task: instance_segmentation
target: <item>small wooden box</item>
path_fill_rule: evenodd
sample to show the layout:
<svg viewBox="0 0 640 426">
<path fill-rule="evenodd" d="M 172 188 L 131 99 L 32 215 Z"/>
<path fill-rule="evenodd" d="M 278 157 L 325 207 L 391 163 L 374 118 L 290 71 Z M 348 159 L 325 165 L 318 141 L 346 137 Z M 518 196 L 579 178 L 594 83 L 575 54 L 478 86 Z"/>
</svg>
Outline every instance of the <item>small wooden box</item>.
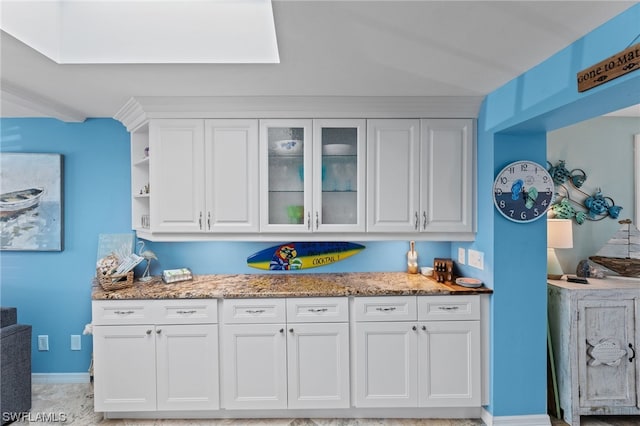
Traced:
<svg viewBox="0 0 640 426">
<path fill-rule="evenodd" d="M 453 259 L 438 258 L 434 258 L 433 267 L 433 278 L 438 282 L 454 282 Z"/>
</svg>

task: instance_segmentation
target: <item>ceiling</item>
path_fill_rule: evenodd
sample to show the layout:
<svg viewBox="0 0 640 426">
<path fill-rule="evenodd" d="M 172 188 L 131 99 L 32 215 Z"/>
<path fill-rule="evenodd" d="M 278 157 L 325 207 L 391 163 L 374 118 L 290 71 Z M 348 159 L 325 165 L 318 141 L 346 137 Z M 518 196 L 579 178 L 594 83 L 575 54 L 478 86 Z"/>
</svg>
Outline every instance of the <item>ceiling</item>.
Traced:
<svg viewBox="0 0 640 426">
<path fill-rule="evenodd" d="M 536 65 L 637 2 L 608 0 L 603 1 L 336 1 L 272 0 L 280 64 L 58 64 L 4 32 L 0 32 L 0 115 L 4 117 L 49 116 L 69 121 L 81 121 L 87 117 L 112 117 L 131 97 L 172 96 L 484 96 Z"/>
</svg>

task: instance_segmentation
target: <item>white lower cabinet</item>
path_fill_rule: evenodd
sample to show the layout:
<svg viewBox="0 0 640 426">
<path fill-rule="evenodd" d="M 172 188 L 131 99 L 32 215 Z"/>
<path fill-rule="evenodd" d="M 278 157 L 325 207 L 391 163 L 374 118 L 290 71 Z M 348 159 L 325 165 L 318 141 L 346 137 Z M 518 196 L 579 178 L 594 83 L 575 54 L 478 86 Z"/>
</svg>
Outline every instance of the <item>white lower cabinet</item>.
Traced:
<svg viewBox="0 0 640 426">
<path fill-rule="evenodd" d="M 479 296 L 411 296 L 355 298 L 355 363 L 356 367 L 355 386 L 355 407 L 475 407 L 481 405 L 481 357 Z"/>
<path fill-rule="evenodd" d="M 304 415 L 330 409 L 336 417 L 357 417 L 380 414 L 369 410 L 375 408 L 388 409 L 387 415 L 404 417 L 406 409 L 412 409 L 410 416 L 429 417 L 432 408 L 462 410 L 469 416 L 477 416 L 481 405 L 480 295 L 456 296 L 308 297 L 207 300 L 184 299 L 166 300 L 93 300 L 95 397 L 95 411 L 104 412 L 107 417 L 155 417 L 188 415 L 198 417 L 259 417 Z"/>
<path fill-rule="evenodd" d="M 213 410 L 219 408 L 218 347 L 218 324 L 197 322 L 217 322 L 216 301 L 149 301 L 93 301 L 94 347 L 94 408 L 96 412 L 178 410 Z"/>
<path fill-rule="evenodd" d="M 227 409 L 270 409 L 347 408 L 349 404 L 348 302 L 346 298 L 302 298 L 298 299 L 247 299 L 225 300 L 223 304 L 222 359 L 223 385 L 223 407 Z M 288 322 L 285 310 L 290 313 Z"/>
</svg>

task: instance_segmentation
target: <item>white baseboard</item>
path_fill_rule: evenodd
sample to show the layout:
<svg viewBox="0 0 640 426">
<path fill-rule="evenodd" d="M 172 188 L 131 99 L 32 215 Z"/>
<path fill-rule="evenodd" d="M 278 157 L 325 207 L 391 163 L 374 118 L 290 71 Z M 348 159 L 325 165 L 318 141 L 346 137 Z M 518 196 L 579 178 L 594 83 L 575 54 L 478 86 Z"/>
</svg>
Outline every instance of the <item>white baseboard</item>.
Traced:
<svg viewBox="0 0 640 426">
<path fill-rule="evenodd" d="M 494 416 L 483 407 L 481 415 L 481 418 L 487 426 L 550 426 L 551 422 L 549 416 L 545 414 L 537 415 L 509 416 Z"/>
<path fill-rule="evenodd" d="M 70 383 L 89 383 L 90 379 L 89 373 L 32 373 L 32 384 L 42 384 L 53 383 L 57 384 Z"/>
</svg>

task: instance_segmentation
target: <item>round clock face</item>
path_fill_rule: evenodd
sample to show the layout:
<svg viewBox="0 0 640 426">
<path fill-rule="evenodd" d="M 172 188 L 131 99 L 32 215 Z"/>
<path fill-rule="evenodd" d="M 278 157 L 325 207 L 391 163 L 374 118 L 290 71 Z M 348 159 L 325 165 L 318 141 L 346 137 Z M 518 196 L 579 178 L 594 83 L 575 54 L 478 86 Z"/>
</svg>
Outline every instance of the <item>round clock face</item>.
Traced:
<svg viewBox="0 0 640 426">
<path fill-rule="evenodd" d="M 494 182 L 493 189 L 493 197 L 495 206 L 502 215 L 510 220 L 521 223 L 534 221 L 542 217 L 551 206 L 554 194 L 554 186 L 552 178 L 544 167 L 534 162 L 528 161 L 519 161 L 510 164 L 500 171 Z"/>
</svg>

